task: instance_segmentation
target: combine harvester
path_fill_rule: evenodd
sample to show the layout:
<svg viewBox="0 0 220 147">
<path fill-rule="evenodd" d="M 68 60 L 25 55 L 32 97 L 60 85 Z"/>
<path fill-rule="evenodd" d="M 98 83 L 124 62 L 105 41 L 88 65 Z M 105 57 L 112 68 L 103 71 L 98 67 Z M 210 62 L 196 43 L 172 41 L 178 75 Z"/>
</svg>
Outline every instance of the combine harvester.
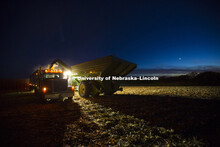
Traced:
<svg viewBox="0 0 220 147">
<path fill-rule="evenodd" d="M 120 87 L 120 81 L 117 81 L 111 80 L 112 75 L 113 76 L 120 76 L 122 77 L 127 75 L 128 74 L 137 67 L 137 65 L 128 61 L 112 56 L 107 56 L 102 58 L 101 58 L 75 65 L 70 67 L 60 60 L 59 59 L 52 62 L 50 68 L 55 69 L 60 69 L 61 66 L 64 76 L 64 78 L 68 79 L 68 85 L 70 86 L 74 86 L 78 91 L 80 96 L 83 97 L 95 97 L 101 95 L 99 94 L 110 95 L 119 90 L 123 90 Z"/>
</svg>

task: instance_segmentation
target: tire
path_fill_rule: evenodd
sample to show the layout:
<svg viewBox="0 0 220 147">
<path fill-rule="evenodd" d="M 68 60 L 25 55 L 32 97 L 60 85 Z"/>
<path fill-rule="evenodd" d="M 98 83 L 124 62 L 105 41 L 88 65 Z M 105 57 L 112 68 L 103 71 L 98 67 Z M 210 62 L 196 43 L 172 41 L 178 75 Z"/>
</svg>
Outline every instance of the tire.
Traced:
<svg viewBox="0 0 220 147">
<path fill-rule="evenodd" d="M 97 89 L 96 85 L 92 84 L 91 85 L 90 89 L 91 87 L 90 95 L 91 93 L 91 97 L 98 97 L 100 93 L 99 92 L 98 87 Z"/>
<path fill-rule="evenodd" d="M 82 81 L 79 86 L 79 93 L 80 97 L 86 97 L 84 98 L 89 97 L 91 89 L 91 84 L 90 86 L 89 82 L 85 81 Z"/>
<path fill-rule="evenodd" d="M 37 95 L 43 94 L 41 93 L 39 88 L 34 88 L 34 93 Z"/>
</svg>

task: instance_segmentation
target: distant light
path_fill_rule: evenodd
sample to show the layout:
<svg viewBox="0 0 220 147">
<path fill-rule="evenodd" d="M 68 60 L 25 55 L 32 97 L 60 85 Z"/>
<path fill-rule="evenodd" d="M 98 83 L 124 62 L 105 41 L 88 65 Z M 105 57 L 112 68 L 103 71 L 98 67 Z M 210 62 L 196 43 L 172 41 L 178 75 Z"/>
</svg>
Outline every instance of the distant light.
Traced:
<svg viewBox="0 0 220 147">
<path fill-rule="evenodd" d="M 179 58 L 179 60 L 182 60 L 182 58 Z"/>
</svg>

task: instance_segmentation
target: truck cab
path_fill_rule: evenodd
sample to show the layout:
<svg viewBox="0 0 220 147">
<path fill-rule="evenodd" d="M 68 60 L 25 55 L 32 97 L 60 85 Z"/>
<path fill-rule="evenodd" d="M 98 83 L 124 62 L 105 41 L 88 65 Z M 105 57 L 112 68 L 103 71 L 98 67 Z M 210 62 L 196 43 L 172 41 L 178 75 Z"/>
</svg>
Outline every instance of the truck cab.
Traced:
<svg viewBox="0 0 220 147">
<path fill-rule="evenodd" d="M 62 70 L 56 69 L 57 70 L 47 69 L 43 70 L 39 69 L 41 70 L 36 70 L 35 72 L 31 74 L 30 78 L 30 82 L 29 87 L 30 85 L 30 90 L 34 90 L 35 92 L 36 93 L 42 95 L 44 99 L 48 100 L 55 99 L 60 99 L 67 98 L 72 99 L 72 98 L 74 95 L 74 88 L 70 86 L 68 86 L 68 82 L 67 79 L 64 79 Z"/>
</svg>

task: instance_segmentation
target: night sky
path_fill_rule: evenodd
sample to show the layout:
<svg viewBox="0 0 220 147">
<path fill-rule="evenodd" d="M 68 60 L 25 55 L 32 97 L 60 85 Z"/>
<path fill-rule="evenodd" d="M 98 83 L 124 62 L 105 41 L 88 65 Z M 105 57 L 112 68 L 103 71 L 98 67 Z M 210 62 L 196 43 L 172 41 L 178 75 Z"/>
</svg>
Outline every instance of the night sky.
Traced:
<svg viewBox="0 0 220 147">
<path fill-rule="evenodd" d="M 50 63 L 55 59 L 59 58 L 68 64 L 72 65 L 109 55 L 114 55 L 120 58 L 136 63 L 139 69 L 155 69 L 178 68 L 216 67 L 220 66 L 220 3 L 216 1 L 205 0 L 161 0 L 141 1 L 135 0 L 131 1 L 127 0 L 102 0 L 98 1 L 94 0 L 67 0 L 33 1 L 29 0 L 25 1 L 20 0 L 16 1 L 7 0 L 1 3 L 1 41 L 0 39 L 1 47 L 1 78 L 24 78 L 29 76 L 36 67 L 42 66 Z"/>
</svg>

